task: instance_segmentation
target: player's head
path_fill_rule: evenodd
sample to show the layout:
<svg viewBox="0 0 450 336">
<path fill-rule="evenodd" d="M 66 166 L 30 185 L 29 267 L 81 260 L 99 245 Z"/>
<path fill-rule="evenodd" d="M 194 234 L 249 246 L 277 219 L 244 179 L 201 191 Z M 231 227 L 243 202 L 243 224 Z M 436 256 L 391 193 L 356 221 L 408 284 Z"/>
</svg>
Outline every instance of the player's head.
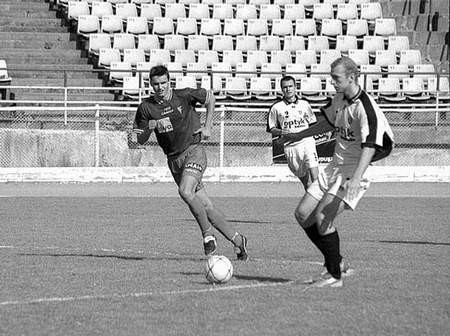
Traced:
<svg viewBox="0 0 450 336">
<path fill-rule="evenodd" d="M 296 92 L 296 82 L 294 77 L 288 75 L 281 78 L 280 83 L 281 90 L 285 99 L 288 100 L 295 98 Z"/>
<path fill-rule="evenodd" d="M 168 69 L 165 66 L 159 65 L 151 68 L 149 73 L 150 83 L 154 91 L 156 96 L 161 98 L 166 96 L 170 88 L 170 77 Z"/>
<path fill-rule="evenodd" d="M 331 72 L 332 84 L 336 90 L 336 92 L 348 93 L 354 90 L 358 85 L 359 70 L 357 65 L 351 58 L 347 57 L 340 57 L 334 61 L 331 65 Z"/>
</svg>

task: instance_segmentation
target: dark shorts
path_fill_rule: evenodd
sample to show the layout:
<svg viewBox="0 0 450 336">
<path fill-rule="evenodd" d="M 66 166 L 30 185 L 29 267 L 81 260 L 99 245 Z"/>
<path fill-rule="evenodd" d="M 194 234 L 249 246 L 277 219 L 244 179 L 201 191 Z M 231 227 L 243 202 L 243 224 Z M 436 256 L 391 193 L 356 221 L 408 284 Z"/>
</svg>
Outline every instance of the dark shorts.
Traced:
<svg viewBox="0 0 450 336">
<path fill-rule="evenodd" d="M 168 166 L 177 185 L 181 184 L 182 176 L 187 175 L 193 176 L 197 179 L 198 183 L 196 190 L 197 191 L 203 188 L 202 178 L 203 174 L 206 169 L 207 165 L 207 160 L 206 153 L 202 145 L 199 143 L 190 146 L 182 153 L 178 156 L 173 158 L 168 158 Z"/>
</svg>

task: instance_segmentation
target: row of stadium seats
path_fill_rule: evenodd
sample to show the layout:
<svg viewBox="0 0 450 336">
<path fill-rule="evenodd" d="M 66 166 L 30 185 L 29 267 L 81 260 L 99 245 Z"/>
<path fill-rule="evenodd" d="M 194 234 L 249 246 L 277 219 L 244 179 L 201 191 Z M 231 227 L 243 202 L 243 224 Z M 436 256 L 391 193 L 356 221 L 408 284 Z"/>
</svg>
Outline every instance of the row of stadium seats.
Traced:
<svg viewBox="0 0 450 336">
<path fill-rule="evenodd" d="M 388 36 L 397 34 L 395 18 L 376 18 L 372 29 L 366 19 L 348 19 L 345 24 L 339 19 L 323 19 L 320 25 L 313 19 L 278 19 L 270 21 L 263 19 L 226 19 L 222 21 L 218 19 L 207 19 L 181 18 L 175 19 L 163 17 L 155 17 L 150 25 L 146 18 L 133 16 L 123 19 L 117 15 L 107 15 L 102 18 L 94 15 L 78 15 L 77 33 L 88 38 L 89 34 L 102 32 L 111 34 L 121 32 L 136 34 L 146 34 L 150 33 L 159 35 L 172 34 L 186 35 L 197 34 L 209 36 L 214 35 L 228 35 L 233 36 L 248 35 L 252 36 L 271 35 L 282 36 L 295 35 L 299 36 L 320 35 L 332 36 L 343 35 L 362 36 L 366 35 L 379 36 Z"/>
<path fill-rule="evenodd" d="M 280 97 L 279 75 L 275 78 L 263 77 L 254 77 L 250 78 L 236 77 L 202 76 L 198 78 L 188 75 L 174 77 L 175 88 L 181 88 L 190 87 L 194 88 L 201 87 L 213 90 L 217 99 L 247 100 L 253 98 L 260 100 L 271 100 Z M 376 82 L 365 79 L 365 88 L 373 93 L 376 98 L 394 103 L 409 101 L 418 102 L 425 102 L 436 98 L 433 91 L 437 88 L 437 78 L 433 77 L 425 79 L 420 77 L 413 77 L 409 78 L 379 78 Z M 309 101 L 316 102 L 326 101 L 335 91 L 329 76 L 325 81 L 317 77 L 302 77 L 297 80 L 297 88 L 302 96 Z M 124 95 L 129 98 L 135 99 L 139 98 L 139 88 L 143 88 L 144 95 L 148 95 L 152 91 L 145 78 L 141 77 L 141 84 L 138 76 L 126 76 L 122 78 Z M 440 76 L 440 91 L 448 92 L 449 88 L 448 78 Z M 448 94 L 440 99 L 449 99 Z"/>
<path fill-rule="evenodd" d="M 355 3 L 338 3 L 334 8 L 332 3 L 315 3 L 308 12 L 303 4 L 288 4 L 284 5 L 274 4 L 263 4 L 259 6 L 252 4 L 243 4 L 233 5 L 229 3 L 219 3 L 212 6 L 204 3 L 191 3 L 187 4 L 177 3 L 169 3 L 164 6 L 157 4 L 145 3 L 139 6 L 134 3 L 120 3 L 115 6 L 109 2 L 96 1 L 89 3 L 86 1 L 69 1 L 68 5 L 67 14 L 70 19 L 77 19 L 79 15 L 94 15 L 100 17 L 116 14 L 123 19 L 140 16 L 151 20 L 157 17 L 164 17 L 176 19 L 181 18 L 192 18 L 197 19 L 208 18 L 225 19 L 236 18 L 245 20 L 258 18 L 272 20 L 283 18 L 293 20 L 300 18 L 310 17 L 318 20 L 334 18 L 342 20 L 355 19 L 359 18 L 369 20 L 373 20 L 383 17 L 381 5 L 379 2 L 368 2 L 358 5 Z"/>
<path fill-rule="evenodd" d="M 421 64 L 421 54 L 420 50 L 413 49 L 401 51 L 398 56 L 394 50 L 377 50 L 374 55 L 372 60 L 367 50 L 353 49 L 349 50 L 348 53 L 342 53 L 338 50 L 329 49 L 325 49 L 318 52 L 314 50 L 297 50 L 294 54 L 290 51 L 276 50 L 269 51 L 259 50 L 251 50 L 245 53 L 239 50 L 226 50 L 220 53 L 213 50 L 199 50 L 197 53 L 193 50 L 175 50 L 172 52 L 165 49 L 150 49 L 147 54 L 143 49 L 126 48 L 122 49 L 116 48 L 101 48 L 97 50 L 92 49 L 90 50 L 93 59 L 98 55 L 98 60 L 92 60 L 97 63 L 98 67 L 108 68 L 110 63 L 114 61 L 123 61 L 128 62 L 134 65 L 140 62 L 150 62 L 155 64 L 170 63 L 178 63 L 184 66 L 189 63 L 194 63 L 200 66 L 211 66 L 211 64 L 221 62 L 230 64 L 234 66 L 239 63 L 246 63 L 250 65 L 260 66 L 264 63 L 268 63 L 276 66 L 285 67 L 289 64 L 303 64 L 307 66 L 328 66 L 336 59 L 343 55 L 347 55 L 353 59 L 358 65 L 363 65 L 374 64 L 383 67 L 393 66 L 394 67 L 408 66 L 412 68 L 415 64 Z"/>
</svg>

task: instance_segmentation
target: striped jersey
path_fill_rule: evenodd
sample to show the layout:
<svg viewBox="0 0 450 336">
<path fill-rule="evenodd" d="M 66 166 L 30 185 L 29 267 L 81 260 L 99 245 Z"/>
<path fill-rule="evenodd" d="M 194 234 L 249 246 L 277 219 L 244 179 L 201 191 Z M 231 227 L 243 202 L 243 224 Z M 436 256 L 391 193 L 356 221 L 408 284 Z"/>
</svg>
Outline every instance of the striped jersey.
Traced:
<svg viewBox="0 0 450 336">
<path fill-rule="evenodd" d="M 296 133 L 304 130 L 317 121 L 314 113 L 311 108 L 310 104 L 306 101 L 302 100 L 297 97 L 295 101 L 291 103 L 286 101 L 285 99 L 279 101 L 273 104 L 270 109 L 267 121 L 267 130 L 269 133 L 272 128 L 277 128 L 289 133 Z"/>
<path fill-rule="evenodd" d="M 342 165 L 349 165 L 358 164 L 363 147 L 372 147 L 376 149 L 372 162 L 379 160 L 389 155 L 393 147 L 393 133 L 384 114 L 376 103 L 373 98 L 360 88 L 357 94 L 352 99 L 348 99 L 341 93 L 336 94 L 328 104 L 321 109 L 330 124 L 335 127 L 336 141 L 333 160 L 335 164 Z"/>
<path fill-rule="evenodd" d="M 199 142 L 200 137 L 198 135 L 201 129 L 200 117 L 195 108 L 197 103 L 204 104 L 208 104 L 211 92 L 202 88 L 198 89 L 187 88 L 183 89 L 172 89 L 169 101 L 159 100 L 152 96 L 142 102 L 138 107 L 134 122 L 134 128 L 143 130 L 148 128 L 149 120 L 156 120 L 156 124 L 155 132 L 158 143 L 166 155 L 171 156 L 175 156 L 180 154 L 192 144 Z"/>
</svg>

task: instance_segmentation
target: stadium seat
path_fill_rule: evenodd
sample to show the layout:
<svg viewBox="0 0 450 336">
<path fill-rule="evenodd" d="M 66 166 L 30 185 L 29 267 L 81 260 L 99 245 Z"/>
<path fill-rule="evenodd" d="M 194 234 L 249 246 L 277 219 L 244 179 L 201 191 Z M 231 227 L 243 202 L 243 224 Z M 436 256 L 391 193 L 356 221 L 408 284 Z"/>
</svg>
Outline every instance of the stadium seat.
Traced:
<svg viewBox="0 0 450 336">
<path fill-rule="evenodd" d="M 423 80 L 427 80 L 430 78 L 435 77 L 434 73 L 436 72 L 434 65 L 430 63 L 426 64 L 414 64 L 413 67 L 413 77 L 422 78 Z M 422 73 L 427 73 L 425 74 L 420 74 Z"/>
<path fill-rule="evenodd" d="M 208 68 L 206 63 L 200 62 L 196 62 L 194 63 L 187 63 L 186 70 L 186 74 L 195 78 L 200 80 L 202 76 L 208 75 Z"/>
<path fill-rule="evenodd" d="M 320 51 L 320 59 L 319 64 L 322 64 L 331 65 L 332 62 L 341 57 L 341 53 L 339 50 L 333 49 L 324 49 Z"/>
<path fill-rule="evenodd" d="M 225 80 L 225 87 L 224 91 L 227 96 L 232 99 L 237 100 L 247 100 L 251 98 L 251 96 L 249 93 L 247 86 L 247 82 L 245 78 L 239 77 L 227 77 Z"/>
<path fill-rule="evenodd" d="M 141 34 L 142 35 L 138 35 L 138 43 L 137 48 L 140 49 L 144 50 L 144 51 L 146 55 L 150 55 L 150 51 L 153 49 L 159 49 L 161 48 L 158 36 L 157 35 Z"/>
<path fill-rule="evenodd" d="M 383 37 L 379 36 L 364 36 L 363 38 L 363 42 L 362 49 L 368 51 L 370 55 L 375 56 L 376 51 L 379 50 L 384 50 L 384 41 Z"/>
<path fill-rule="evenodd" d="M 228 63 L 233 67 L 235 67 L 237 63 L 243 62 L 243 54 L 241 50 L 224 50 L 223 53 L 222 62 Z"/>
<path fill-rule="evenodd" d="M 155 64 L 156 65 L 161 65 L 165 63 L 167 63 L 171 61 L 170 53 L 169 50 L 161 49 L 153 49 L 151 50 L 150 51 L 150 57 L 149 61 Z"/>
<path fill-rule="evenodd" d="M 281 65 L 282 67 L 286 67 L 287 64 L 289 64 L 293 63 L 292 60 L 291 52 L 289 51 L 275 49 L 270 51 L 270 62 L 273 63 L 277 63 Z"/>
<path fill-rule="evenodd" d="M 279 5 L 275 4 L 263 4 L 260 6 L 259 17 L 259 18 L 269 20 L 281 19 L 281 10 Z"/>
<path fill-rule="evenodd" d="M 375 19 L 375 22 L 374 35 L 386 37 L 386 38 L 391 35 L 395 35 L 397 34 L 396 29 L 396 23 L 394 18 L 378 18 L 380 19 Z"/>
<path fill-rule="evenodd" d="M 200 3 L 200 0 L 178 0 L 178 3 L 180 3 L 185 5 L 196 4 Z"/>
<path fill-rule="evenodd" d="M 289 36 L 293 35 L 293 25 L 291 20 L 287 19 L 275 19 L 273 20 L 272 21 L 272 32 L 271 30 L 272 35 L 281 36 Z"/>
<path fill-rule="evenodd" d="M 316 24 L 314 19 L 310 19 L 308 18 L 306 19 L 296 19 L 295 24 L 295 35 L 305 36 L 316 35 L 317 31 L 316 30 Z"/>
<path fill-rule="evenodd" d="M 213 5 L 213 7 L 212 18 L 221 20 L 230 19 L 234 17 L 233 14 L 233 8 L 231 4 L 227 3 L 217 3 Z"/>
<path fill-rule="evenodd" d="M 267 52 L 262 50 L 249 50 L 247 53 L 247 63 L 252 63 L 256 64 L 257 67 L 261 67 L 263 63 L 267 63 L 268 61 Z"/>
<path fill-rule="evenodd" d="M 263 19 L 249 19 L 247 23 L 247 35 L 260 36 L 264 35 L 268 35 L 269 31 L 268 28 L 268 24 L 267 20 Z"/>
<path fill-rule="evenodd" d="M 143 3 L 141 6 L 140 16 L 145 18 L 149 21 L 153 21 L 154 18 L 158 17 L 162 17 L 162 15 L 161 6 L 157 4 L 151 3 Z"/>
<path fill-rule="evenodd" d="M 239 35 L 244 35 L 245 31 L 244 20 L 240 19 L 225 19 L 224 26 L 223 30 L 224 28 L 223 34 L 226 35 L 236 36 Z"/>
<path fill-rule="evenodd" d="M 341 51 L 342 54 L 347 55 L 349 50 L 352 49 L 356 49 L 358 48 L 356 36 L 348 35 L 338 35 L 336 38 L 336 48 L 334 49 Z"/>
<path fill-rule="evenodd" d="M 168 70 L 172 79 L 176 79 L 176 78 L 184 75 L 183 72 L 183 64 L 176 62 L 169 62 L 164 64 Z"/>
<path fill-rule="evenodd" d="M 117 5 L 123 3 L 128 3 L 128 0 L 106 0 L 106 1 L 111 3 L 113 6 L 113 8 L 116 8 Z"/>
<path fill-rule="evenodd" d="M 209 50 L 209 44 L 208 37 L 204 35 L 190 35 L 189 34 L 188 39 L 187 49 L 192 50 Z"/>
<path fill-rule="evenodd" d="M 238 4 L 236 7 L 235 18 L 244 20 L 255 19 L 257 18 L 257 11 L 256 6 L 249 4 Z"/>
<path fill-rule="evenodd" d="M 140 49 L 136 49 L 132 48 L 134 49 L 124 49 L 123 52 L 123 61 L 126 62 L 130 63 L 133 68 L 135 68 L 136 67 L 138 62 L 145 62 L 146 60 L 145 54 L 144 50 Z"/>
<path fill-rule="evenodd" d="M 126 23 L 126 32 L 135 35 L 144 34 L 148 34 L 149 32 L 148 26 L 147 19 L 143 17 L 138 17 L 134 16 L 136 17 L 128 17 Z"/>
<path fill-rule="evenodd" d="M 278 36 L 270 35 L 265 35 L 260 37 L 259 51 L 260 50 L 267 51 L 276 50 L 280 50 L 281 48 L 281 42 L 279 37 Z"/>
<path fill-rule="evenodd" d="M 210 14 L 209 7 L 207 4 L 203 3 L 189 3 L 188 17 L 200 20 L 203 18 L 210 18 Z"/>
<path fill-rule="evenodd" d="M 101 32 L 110 34 L 121 33 L 123 32 L 123 25 L 122 20 L 119 16 L 115 15 L 106 15 L 102 17 L 101 26 Z"/>
<path fill-rule="evenodd" d="M 397 51 L 395 52 L 400 53 L 402 50 L 406 50 L 410 49 L 409 39 L 408 36 L 394 35 L 390 36 L 388 36 L 388 42 L 387 49 Z"/>
<path fill-rule="evenodd" d="M 255 63 L 251 62 L 241 62 L 236 64 L 235 69 L 236 67 L 235 76 L 238 77 L 242 77 L 248 79 L 257 76 L 257 68 Z"/>
<path fill-rule="evenodd" d="M 362 19 L 349 19 L 347 22 L 347 28 L 346 35 L 350 35 L 355 36 L 362 39 L 362 37 L 368 35 L 369 33 L 368 23 L 366 20 Z"/>
<path fill-rule="evenodd" d="M 115 33 L 117 34 L 113 34 L 113 42 L 112 46 L 114 49 L 118 49 L 122 52 L 125 48 L 130 49 L 135 48 L 135 40 L 134 35 L 125 33 Z"/>
<path fill-rule="evenodd" d="M 285 36 L 284 39 L 283 50 L 294 52 L 297 50 L 305 50 L 305 40 L 303 36 Z"/>
<path fill-rule="evenodd" d="M 187 66 L 188 63 L 194 63 L 196 62 L 196 58 L 194 50 L 188 49 L 190 50 L 175 50 L 174 55 L 175 53 L 174 60 L 174 61 L 183 65 L 183 66 Z"/>
<path fill-rule="evenodd" d="M 402 79 L 410 77 L 408 65 L 406 64 L 391 64 L 387 66 L 388 78 L 395 78 Z"/>
<path fill-rule="evenodd" d="M 347 20 L 352 19 L 357 19 L 358 17 L 358 12 L 356 4 L 352 3 L 339 3 L 337 6 L 336 19 L 342 20 L 345 24 Z"/>
<path fill-rule="evenodd" d="M 368 23 L 375 23 L 375 20 L 383 17 L 382 11 L 381 4 L 380 2 L 368 2 L 360 4 L 360 18 L 368 21 Z"/>
<path fill-rule="evenodd" d="M 145 86 L 144 81 L 141 79 L 140 81 L 138 76 L 128 76 L 123 78 L 123 88 L 122 92 L 123 96 L 129 99 L 133 100 L 137 100 L 141 98 L 145 98 L 149 96 L 145 89 L 144 91 Z"/>
<path fill-rule="evenodd" d="M 331 69 L 330 64 L 324 64 L 318 63 L 320 64 L 313 64 L 311 65 L 310 76 L 313 77 L 317 77 L 321 79 L 322 80 L 326 80 L 330 75 L 330 73 Z"/>
<path fill-rule="evenodd" d="M 185 6 L 184 4 L 176 3 L 169 3 L 165 5 L 165 13 L 164 17 L 173 19 L 174 20 L 181 18 L 185 18 L 186 16 L 186 11 Z"/>
<path fill-rule="evenodd" d="M 0 62 L 0 85 L 8 84 L 11 82 L 12 78 L 9 76 L 7 66 L 6 60 L 1 59 Z"/>
<path fill-rule="evenodd" d="M 402 81 L 403 86 L 402 90 L 407 100 L 414 102 L 426 102 L 431 98 L 429 93 L 425 91 L 425 87 L 424 82 L 422 78 L 413 77 L 411 78 L 404 78 Z"/>
<path fill-rule="evenodd" d="M 225 2 L 233 5 L 244 4 L 246 3 L 246 0 L 225 0 Z"/>
<path fill-rule="evenodd" d="M 128 76 L 131 77 L 132 75 L 132 67 L 130 63 L 129 62 L 113 61 L 110 63 L 110 67 L 109 80 L 114 83 L 123 83 L 123 78 Z"/>
<path fill-rule="evenodd" d="M 376 50 L 375 55 L 375 64 L 381 66 L 382 68 L 387 66 L 391 64 L 396 64 L 396 55 L 395 51 L 391 50 Z"/>
<path fill-rule="evenodd" d="M 294 21 L 298 19 L 305 19 L 305 9 L 303 4 L 296 4 L 292 3 L 290 4 L 286 4 L 284 7 L 284 14 L 283 18 L 286 19 L 290 19 L 288 20 Z"/>
<path fill-rule="evenodd" d="M 185 38 L 183 35 L 173 34 L 167 34 L 166 36 L 165 34 L 163 38 L 164 42 L 164 49 L 171 50 L 169 51 L 180 50 L 185 49 Z"/>
<path fill-rule="evenodd" d="M 301 63 L 293 63 L 291 64 L 287 64 L 286 67 L 286 75 L 290 75 L 297 79 L 297 80 L 307 76 L 307 70 L 305 64 Z"/>
<path fill-rule="evenodd" d="M 379 98 L 383 99 L 388 102 L 397 103 L 404 102 L 406 99 L 403 94 L 401 90 L 400 80 L 397 78 L 380 78 L 378 86 L 378 94 Z"/>
<path fill-rule="evenodd" d="M 229 63 L 221 62 L 212 63 L 211 68 L 212 75 L 211 73 L 212 80 L 211 87 L 215 95 L 216 99 L 225 99 L 226 95 L 223 91 L 225 79 L 227 77 L 231 77 L 232 69 L 231 65 Z"/>
<path fill-rule="evenodd" d="M 276 98 L 276 94 L 274 94 L 272 86 L 272 82 L 270 78 L 264 77 L 252 77 L 250 80 L 250 92 L 252 96 L 258 100 L 266 101 L 268 100 L 272 100 Z"/>
<path fill-rule="evenodd" d="M 69 20 L 78 20 L 78 16 L 81 15 L 89 15 L 90 13 L 89 6 L 87 2 L 85 1 L 69 1 L 68 4 L 67 16 Z"/>
<path fill-rule="evenodd" d="M 238 50 L 246 51 L 251 50 L 257 50 L 257 40 L 255 36 L 242 35 L 236 37 L 236 45 L 235 49 Z M 229 48 L 230 50 L 233 48 Z"/>
<path fill-rule="evenodd" d="M 278 5 L 283 6 L 290 4 L 293 4 L 297 1 L 293 0 L 274 0 L 273 2 Z"/>
<path fill-rule="evenodd" d="M 400 55 L 399 64 L 405 64 L 411 67 L 412 67 L 416 64 L 421 64 L 422 62 L 421 51 L 418 49 L 410 49 L 408 50 L 404 50 L 400 51 Z"/>
<path fill-rule="evenodd" d="M 204 63 L 209 67 L 210 67 L 212 63 L 219 62 L 219 59 L 217 51 L 213 50 L 199 50 L 198 53 L 197 62 L 200 63 Z"/>
<path fill-rule="evenodd" d="M 109 34 L 101 33 L 93 33 L 95 34 L 90 34 L 89 38 L 88 49 L 88 54 L 98 56 L 99 54 L 99 49 L 102 48 L 111 48 L 112 46 L 111 42 L 111 38 Z"/>
<path fill-rule="evenodd" d="M 110 67 L 111 62 L 119 62 L 121 61 L 121 57 L 120 52 L 118 49 L 110 48 L 99 48 L 99 53 L 98 66 L 101 67 L 109 69 Z"/>
<path fill-rule="evenodd" d="M 212 46 L 212 50 L 217 51 L 230 50 L 234 49 L 233 46 L 233 39 L 231 36 L 223 35 L 216 35 L 214 36 L 213 37 Z M 239 36 L 242 37 L 244 36 Z"/>
<path fill-rule="evenodd" d="M 130 0 L 130 3 L 134 3 L 139 10 L 141 8 L 143 4 L 148 4 L 153 3 L 153 0 Z"/>
<path fill-rule="evenodd" d="M 215 18 L 210 19 L 206 18 L 202 19 L 201 18 L 200 33 L 202 35 L 212 36 L 215 35 L 221 35 L 222 33 L 222 28 L 220 20 Z"/>
<path fill-rule="evenodd" d="M 136 65 L 136 72 L 137 70 L 136 76 L 140 77 L 145 81 L 143 82 L 148 82 L 149 80 L 149 73 L 152 67 L 157 64 L 155 64 L 150 62 L 138 62 Z"/>
<path fill-rule="evenodd" d="M 116 15 L 118 15 L 125 22 L 126 22 L 128 17 L 133 17 L 138 16 L 137 9 L 135 5 L 136 4 L 128 3 L 120 3 L 116 5 Z"/>
<path fill-rule="evenodd" d="M 175 82 L 175 88 L 178 89 L 188 88 L 192 88 L 196 89 L 198 87 L 197 85 L 197 81 L 195 77 L 190 75 L 185 75 L 187 76 L 182 76 L 176 77 Z"/>
<path fill-rule="evenodd" d="M 312 17 L 316 20 L 320 21 L 324 19 L 330 19 L 334 17 L 333 8 L 332 4 L 330 3 L 317 3 L 313 4 L 313 15 Z"/>
<path fill-rule="evenodd" d="M 321 35 L 328 37 L 329 41 L 335 44 L 337 36 L 342 35 L 343 31 L 342 25 L 342 21 L 338 19 L 324 19 L 322 20 L 321 31 Z"/>
<path fill-rule="evenodd" d="M 295 54 L 295 62 L 293 63 L 300 63 L 305 65 L 308 67 L 314 64 L 317 64 L 317 56 L 315 51 L 313 50 L 297 50 Z"/>
<path fill-rule="evenodd" d="M 273 79 L 277 79 L 282 73 L 282 68 L 281 64 L 273 62 L 270 63 L 262 63 L 261 66 L 260 75 L 261 77 L 265 77 Z"/>
<path fill-rule="evenodd" d="M 91 15 L 98 16 L 96 17 L 102 18 L 107 15 L 112 15 L 114 14 L 112 4 L 108 2 L 94 1 L 92 4 L 91 11 Z"/>
<path fill-rule="evenodd" d="M 369 54 L 367 50 L 361 49 L 351 49 L 349 50 L 348 51 L 348 56 L 355 61 L 356 64 L 360 66 L 369 64 L 370 62 Z"/>
<path fill-rule="evenodd" d="M 341 4 L 346 2 L 346 0 L 323 0 L 324 3 L 329 3 L 333 5 L 333 7 L 337 7 L 338 4 Z"/>
<path fill-rule="evenodd" d="M 300 90 L 302 97 L 310 102 L 314 103 L 318 102 L 322 102 L 328 99 L 327 95 L 324 94 L 322 87 L 322 80 L 318 77 L 303 77 L 300 81 Z"/>
<path fill-rule="evenodd" d="M 383 77 L 382 76 L 381 72 L 381 68 L 379 65 L 371 64 L 362 64 L 360 70 L 362 79 L 361 83 L 365 89 L 371 92 L 377 87 L 378 87 L 378 80 Z"/>
<path fill-rule="evenodd" d="M 272 0 L 248 0 L 249 4 L 256 5 L 260 6 L 264 4 L 270 4 L 270 1 Z"/>
<path fill-rule="evenodd" d="M 79 15 L 78 17 L 77 34 L 85 38 L 89 38 L 89 35 L 93 33 L 99 33 L 100 31 L 100 24 L 99 19 L 97 16 L 89 15 Z"/>
<path fill-rule="evenodd" d="M 313 51 L 319 52 L 324 49 L 329 49 L 329 42 L 327 37 L 325 36 L 308 36 L 308 44 L 307 49 L 310 50 L 315 50 Z"/>
<path fill-rule="evenodd" d="M 437 97 L 435 97 L 439 100 L 443 100 L 446 101 L 450 100 L 450 87 L 449 78 L 441 75 L 438 82 L 437 78 L 433 78 L 429 79 L 428 84 L 428 91 L 430 92 L 434 92 L 439 91 Z M 438 86 L 439 83 L 439 88 Z"/>
<path fill-rule="evenodd" d="M 188 36 L 192 35 L 196 35 L 198 31 L 198 28 L 196 19 L 194 18 L 188 17 L 190 18 L 178 18 L 176 21 L 176 30 L 177 34 L 182 35 Z"/>
<path fill-rule="evenodd" d="M 220 4 L 224 1 L 220 0 L 202 0 L 201 2 L 205 4 L 210 5 Z"/>
<path fill-rule="evenodd" d="M 160 4 L 163 5 L 172 4 L 178 2 L 175 0 L 154 0 L 155 5 L 156 4 Z"/>
<path fill-rule="evenodd" d="M 155 17 L 153 20 L 153 34 L 161 35 L 172 34 L 174 33 L 174 26 L 172 18 L 160 17 Z"/>
</svg>

